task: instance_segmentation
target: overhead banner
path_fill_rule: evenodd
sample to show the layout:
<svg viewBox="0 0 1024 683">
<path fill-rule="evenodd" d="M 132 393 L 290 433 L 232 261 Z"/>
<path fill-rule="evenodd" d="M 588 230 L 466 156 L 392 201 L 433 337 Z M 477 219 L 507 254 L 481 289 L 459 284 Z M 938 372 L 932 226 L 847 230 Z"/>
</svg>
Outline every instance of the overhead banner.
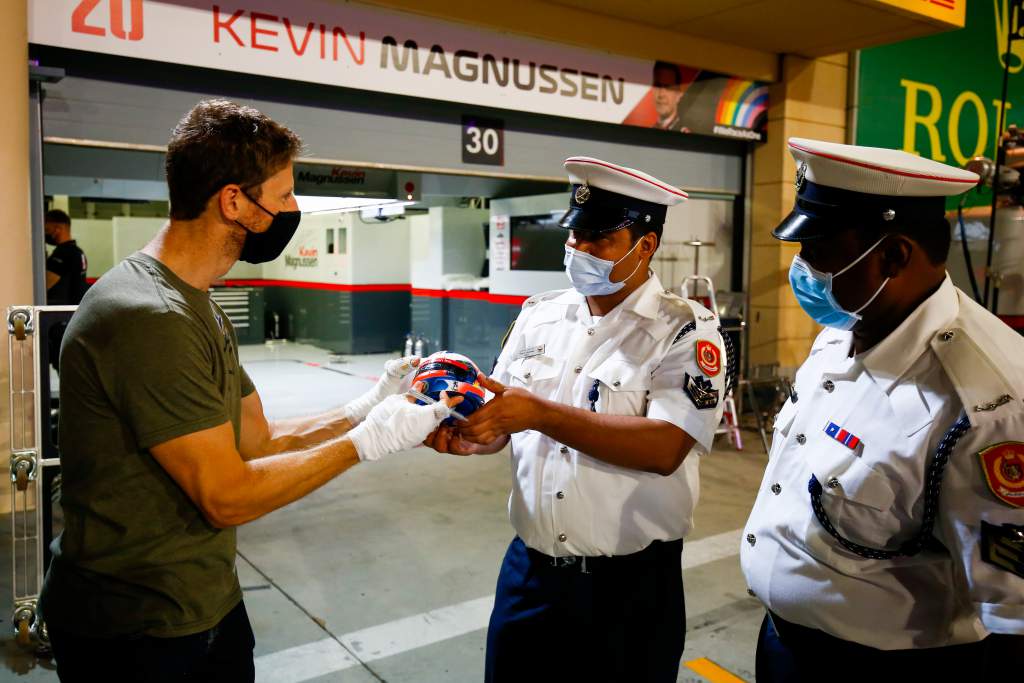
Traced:
<svg viewBox="0 0 1024 683">
<path fill-rule="evenodd" d="M 31 43 L 150 60 L 572 118 L 750 140 L 763 140 L 768 94 L 766 84 L 669 63 L 630 58 L 369 7 L 315 0 L 220 2 L 198 0 L 29 0 L 29 39 Z"/>
</svg>

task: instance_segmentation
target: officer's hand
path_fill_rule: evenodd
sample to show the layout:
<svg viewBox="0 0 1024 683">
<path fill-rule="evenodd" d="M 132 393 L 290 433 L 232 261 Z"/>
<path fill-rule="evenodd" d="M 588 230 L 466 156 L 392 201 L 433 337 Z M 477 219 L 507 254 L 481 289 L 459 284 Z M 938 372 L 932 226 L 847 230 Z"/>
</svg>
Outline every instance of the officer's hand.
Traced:
<svg viewBox="0 0 1024 683">
<path fill-rule="evenodd" d="M 419 366 L 421 359 L 417 356 L 409 356 L 390 360 L 385 363 L 384 372 L 377 381 L 376 385 L 367 392 L 348 403 L 344 408 L 345 417 L 352 426 L 357 425 L 362 422 L 373 408 L 387 397 L 401 392 L 403 388 L 403 381 L 407 375 Z"/>
<path fill-rule="evenodd" d="M 442 426 L 427 437 L 423 444 L 439 452 L 463 456 L 485 454 L 483 446 L 466 441 L 458 430 L 448 426 Z"/>
<path fill-rule="evenodd" d="M 460 396 L 450 397 L 445 393 L 437 404 L 418 406 L 413 399 L 400 395 L 389 396 L 372 409 L 364 421 L 345 435 L 355 447 L 361 460 L 376 460 L 388 454 L 410 449 L 420 445 L 427 436 L 436 430 L 442 421 L 451 415 L 452 409 L 464 399 Z"/>
<path fill-rule="evenodd" d="M 539 423 L 543 409 L 541 400 L 530 392 L 523 389 L 506 387 L 492 378 L 481 375 L 479 379 L 481 385 L 495 396 L 471 415 L 468 422 L 459 425 L 459 431 L 464 439 L 475 444 L 486 445 L 493 443 L 497 439 L 518 432 L 533 428 Z"/>
</svg>

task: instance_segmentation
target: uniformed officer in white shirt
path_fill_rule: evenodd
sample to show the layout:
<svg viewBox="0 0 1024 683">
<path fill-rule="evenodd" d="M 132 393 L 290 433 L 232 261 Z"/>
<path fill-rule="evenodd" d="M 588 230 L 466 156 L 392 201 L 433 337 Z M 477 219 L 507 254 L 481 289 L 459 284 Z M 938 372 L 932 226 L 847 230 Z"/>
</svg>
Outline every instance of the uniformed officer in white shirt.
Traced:
<svg viewBox="0 0 1024 683">
<path fill-rule="evenodd" d="M 788 146 L 798 165 L 796 207 L 774 232 L 777 239 L 801 243 L 790 270 L 791 286 L 806 313 L 825 326 L 797 374 L 793 392 L 776 419 L 770 459 L 741 543 L 741 564 L 751 592 L 769 609 L 758 640 L 757 681 L 892 680 L 913 676 L 913 680 L 974 681 L 1020 678 L 1024 663 L 1024 339 L 953 285 L 945 269 L 951 233 L 944 215 L 945 198 L 971 189 L 979 179 L 975 174 L 899 151 L 791 138 Z"/>
<path fill-rule="evenodd" d="M 573 186 L 570 208 L 559 224 L 570 231 L 565 246 L 566 272 L 574 288 L 540 294 L 527 300 L 509 335 L 486 387 L 497 395 L 460 427 L 462 442 L 443 429 L 431 443 L 442 452 L 493 453 L 505 447 L 511 436 L 513 485 L 508 508 L 517 535 L 505 555 L 488 632 L 487 681 L 581 680 L 602 681 L 676 681 L 684 643 L 685 613 L 681 571 L 682 538 L 688 533 L 698 494 L 698 454 L 708 453 L 721 416 L 729 368 L 717 317 L 707 309 L 668 290 L 648 268 L 658 244 L 668 207 L 686 200 L 686 193 L 642 172 L 592 158 L 574 157 L 564 162 Z"/>
</svg>

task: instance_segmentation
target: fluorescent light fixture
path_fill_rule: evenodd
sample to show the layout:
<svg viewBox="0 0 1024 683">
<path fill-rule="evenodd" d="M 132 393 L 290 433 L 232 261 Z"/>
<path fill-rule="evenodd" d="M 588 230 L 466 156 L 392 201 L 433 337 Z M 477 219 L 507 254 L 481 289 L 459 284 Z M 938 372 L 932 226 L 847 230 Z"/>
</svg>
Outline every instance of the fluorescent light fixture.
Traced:
<svg viewBox="0 0 1024 683">
<path fill-rule="evenodd" d="M 394 201 L 395 202 L 360 208 L 361 217 L 365 220 L 404 215 L 406 207 L 415 203 L 411 201 L 400 202 Z"/>
<path fill-rule="evenodd" d="M 372 209 L 375 215 L 377 207 L 391 207 L 397 205 L 403 207 L 414 202 L 400 202 L 396 199 L 386 199 L 363 197 L 336 197 L 297 195 L 296 199 L 301 213 L 340 213 Z"/>
</svg>

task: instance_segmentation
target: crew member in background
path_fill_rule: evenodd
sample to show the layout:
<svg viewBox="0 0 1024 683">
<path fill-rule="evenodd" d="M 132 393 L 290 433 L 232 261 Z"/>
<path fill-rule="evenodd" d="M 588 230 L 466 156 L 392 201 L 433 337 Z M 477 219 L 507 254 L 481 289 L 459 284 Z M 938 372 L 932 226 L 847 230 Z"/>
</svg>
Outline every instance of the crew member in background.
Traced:
<svg viewBox="0 0 1024 683">
<path fill-rule="evenodd" d="M 57 208 L 46 212 L 44 219 L 44 238 L 46 243 L 55 247 L 46 260 L 47 305 L 79 305 L 88 287 L 86 280 L 88 265 L 86 256 L 71 235 L 71 220 L 67 213 Z M 49 362 L 55 369 L 59 370 L 59 354 L 64 333 L 67 327 L 67 322 L 57 322 L 48 329 L 47 338 Z"/>
<path fill-rule="evenodd" d="M 757 682 L 878 680 L 993 681 L 1019 678 L 1024 659 L 1024 339 L 953 285 L 945 267 L 952 233 L 944 215 L 945 199 L 971 189 L 979 179 L 975 174 L 900 151 L 791 138 L 789 148 L 798 165 L 796 207 L 773 233 L 778 239 L 800 243 L 790 271 L 791 286 L 803 310 L 824 327 L 796 376 L 794 391 L 778 415 L 769 463 L 742 541 L 741 563 L 751 592 L 767 606 L 757 650 Z"/>
<path fill-rule="evenodd" d="M 55 247 L 46 260 L 47 305 L 79 305 L 87 288 L 86 280 L 88 265 L 86 255 L 78 246 L 71 234 L 71 220 L 67 213 L 57 208 L 46 212 L 44 222 L 45 240 L 47 244 Z"/>
<path fill-rule="evenodd" d="M 686 200 L 686 193 L 639 171 L 583 156 L 564 162 L 573 186 L 570 208 L 559 224 L 571 231 L 564 247 L 566 272 L 574 287 L 528 298 L 504 345 L 491 379 L 481 380 L 496 396 L 471 416 L 467 425 L 439 429 L 427 443 L 440 451 L 460 454 L 493 453 L 512 443 L 513 486 L 508 508 L 517 535 L 508 548 L 500 573 L 487 639 L 486 681 L 676 681 L 685 639 L 685 611 L 680 557 L 698 496 L 698 455 L 709 452 L 721 415 L 728 371 L 718 319 L 712 312 L 665 289 L 649 266 L 659 244 L 668 207 Z"/>
<path fill-rule="evenodd" d="M 176 126 L 165 158 L 171 220 L 148 245 L 113 268 L 89 291 L 69 325 L 62 351 L 60 438 L 64 530 L 52 545 L 53 555 L 40 598 L 61 681 L 253 681 L 253 637 L 235 568 L 236 527 L 299 499 L 358 463 L 418 445 L 445 419 L 458 399 L 420 407 L 400 396 L 402 377 L 415 365 L 410 359 L 391 361 L 376 387 L 343 407 L 317 416 L 268 422 L 256 389 L 239 362 L 235 330 L 208 291 L 239 259 L 258 264 L 278 257 L 292 237 L 301 217 L 293 193 L 293 160 L 301 147 L 297 135 L 254 109 L 222 100 L 202 101 Z"/>
</svg>

